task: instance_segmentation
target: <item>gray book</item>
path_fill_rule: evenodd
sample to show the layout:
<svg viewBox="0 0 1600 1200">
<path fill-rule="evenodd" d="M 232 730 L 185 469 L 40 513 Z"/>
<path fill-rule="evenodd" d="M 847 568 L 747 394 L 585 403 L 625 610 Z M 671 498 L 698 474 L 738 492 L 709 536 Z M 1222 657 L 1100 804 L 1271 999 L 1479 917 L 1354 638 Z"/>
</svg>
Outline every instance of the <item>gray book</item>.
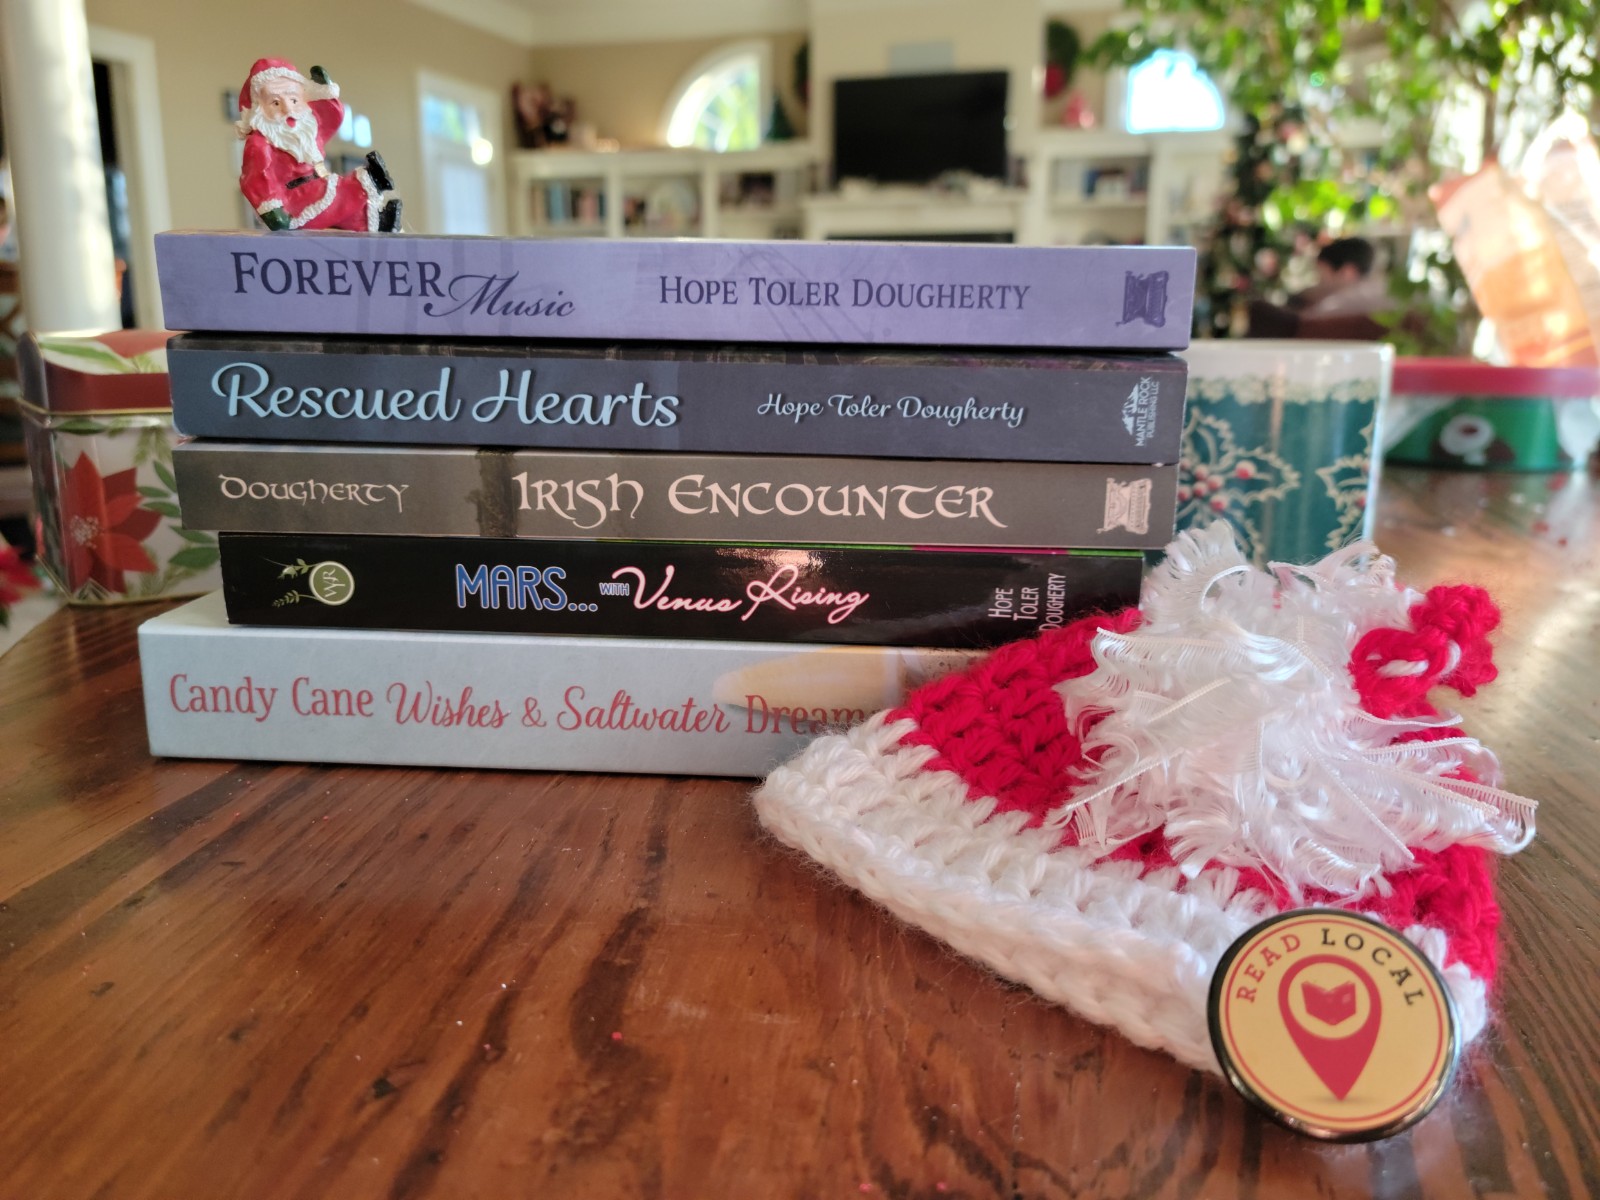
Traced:
<svg viewBox="0 0 1600 1200">
<path fill-rule="evenodd" d="M 428 341 L 251 337 L 188 334 L 172 339 L 168 355 L 175 425 L 195 437 L 249 440 L 832 455 L 1077 462 L 1172 462 L 1179 456 L 1186 374 L 1184 361 L 1173 355 L 1093 355 L 997 350 L 975 351 L 764 346 Z"/>
<path fill-rule="evenodd" d="M 360 447 L 194 442 L 177 447 L 174 460 L 184 524 L 189 528 L 241 532 L 709 541 L 751 543 L 1129 549 L 1162 548 L 1173 535 L 1177 466 L 632 453 L 602 454 L 497 449 Z"/>
</svg>

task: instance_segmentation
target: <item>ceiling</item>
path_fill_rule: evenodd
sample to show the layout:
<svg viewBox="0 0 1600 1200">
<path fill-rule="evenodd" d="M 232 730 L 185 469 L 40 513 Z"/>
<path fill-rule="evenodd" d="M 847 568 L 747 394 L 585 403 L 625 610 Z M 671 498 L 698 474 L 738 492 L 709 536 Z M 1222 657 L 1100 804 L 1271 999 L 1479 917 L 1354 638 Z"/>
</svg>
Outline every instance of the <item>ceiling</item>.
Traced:
<svg viewBox="0 0 1600 1200">
<path fill-rule="evenodd" d="M 891 7 L 913 7 L 931 0 L 410 0 L 414 4 L 517 43 L 531 47 L 618 42 L 634 42 L 746 35 L 800 30 L 810 26 L 812 12 Z M 1040 0 L 1041 12 L 1115 9 L 1119 0 Z M 943 3 L 969 3 L 982 11 L 984 0 L 939 0 Z"/>
<path fill-rule="evenodd" d="M 807 28 L 810 11 L 808 0 L 410 0 L 415 4 L 522 45 L 536 46 L 649 41 L 787 31 Z"/>
</svg>

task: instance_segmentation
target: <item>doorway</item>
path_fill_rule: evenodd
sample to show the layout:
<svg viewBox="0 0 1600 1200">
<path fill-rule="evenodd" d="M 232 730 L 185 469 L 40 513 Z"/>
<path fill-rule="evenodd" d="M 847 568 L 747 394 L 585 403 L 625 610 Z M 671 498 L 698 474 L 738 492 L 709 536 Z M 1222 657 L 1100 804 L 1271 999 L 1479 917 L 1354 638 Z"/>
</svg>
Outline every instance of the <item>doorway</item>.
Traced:
<svg viewBox="0 0 1600 1200">
<path fill-rule="evenodd" d="M 122 295 L 124 323 L 152 330 L 164 327 L 154 255 L 154 234 L 171 228 L 171 223 L 154 42 L 149 38 L 91 26 L 89 39 L 108 188 L 107 198 L 116 255 L 125 267 Z"/>
</svg>

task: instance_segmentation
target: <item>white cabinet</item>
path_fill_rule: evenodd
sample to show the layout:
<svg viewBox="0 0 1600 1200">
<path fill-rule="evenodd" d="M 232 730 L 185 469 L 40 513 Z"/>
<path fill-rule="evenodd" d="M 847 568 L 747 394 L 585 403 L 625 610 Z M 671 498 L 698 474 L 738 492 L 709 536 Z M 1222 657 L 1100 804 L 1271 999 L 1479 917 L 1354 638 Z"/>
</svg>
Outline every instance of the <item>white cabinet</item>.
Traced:
<svg viewBox="0 0 1600 1200">
<path fill-rule="evenodd" d="M 1223 133 L 1131 134 L 1088 131 L 1041 130 L 1027 159 L 1029 204 L 1018 239 L 1031 244 L 1141 243 L 1150 244 L 1192 243 L 1201 235 L 1221 190 L 1231 138 Z"/>
<path fill-rule="evenodd" d="M 602 152 L 570 150 L 519 151 L 510 157 L 513 187 L 512 228 L 518 236 L 698 236 L 761 239 L 800 236 L 800 199 L 810 188 L 813 158 L 809 143 L 792 141 L 729 154 L 689 149 Z"/>
<path fill-rule="evenodd" d="M 865 188 L 852 186 L 840 192 L 805 197 L 801 203 L 803 215 L 802 235 L 811 241 L 835 238 L 910 239 L 996 237 L 1015 239 L 1027 198 L 1021 190 L 990 188 L 964 194 L 909 187 Z"/>
</svg>

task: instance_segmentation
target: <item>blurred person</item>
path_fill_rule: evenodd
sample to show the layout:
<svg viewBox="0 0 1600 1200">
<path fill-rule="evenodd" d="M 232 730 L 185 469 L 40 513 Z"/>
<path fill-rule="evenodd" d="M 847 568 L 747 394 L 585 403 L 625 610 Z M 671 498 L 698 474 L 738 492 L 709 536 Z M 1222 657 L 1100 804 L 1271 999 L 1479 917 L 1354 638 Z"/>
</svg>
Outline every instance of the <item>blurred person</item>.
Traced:
<svg viewBox="0 0 1600 1200">
<path fill-rule="evenodd" d="M 1317 256 L 1318 283 L 1292 300 L 1290 306 L 1306 317 L 1365 315 L 1395 307 L 1385 275 L 1373 271 L 1377 253 L 1373 244 L 1364 238 L 1350 237 L 1333 240 L 1321 248 Z"/>
<path fill-rule="evenodd" d="M 1377 317 L 1397 307 L 1384 272 L 1374 270 L 1376 251 L 1371 241 L 1357 237 L 1337 239 L 1321 247 L 1315 263 L 1319 281 L 1280 306 L 1260 299 L 1249 303 L 1248 330 L 1249 337 L 1372 340 L 1381 340 L 1388 332 L 1388 326 Z"/>
</svg>

